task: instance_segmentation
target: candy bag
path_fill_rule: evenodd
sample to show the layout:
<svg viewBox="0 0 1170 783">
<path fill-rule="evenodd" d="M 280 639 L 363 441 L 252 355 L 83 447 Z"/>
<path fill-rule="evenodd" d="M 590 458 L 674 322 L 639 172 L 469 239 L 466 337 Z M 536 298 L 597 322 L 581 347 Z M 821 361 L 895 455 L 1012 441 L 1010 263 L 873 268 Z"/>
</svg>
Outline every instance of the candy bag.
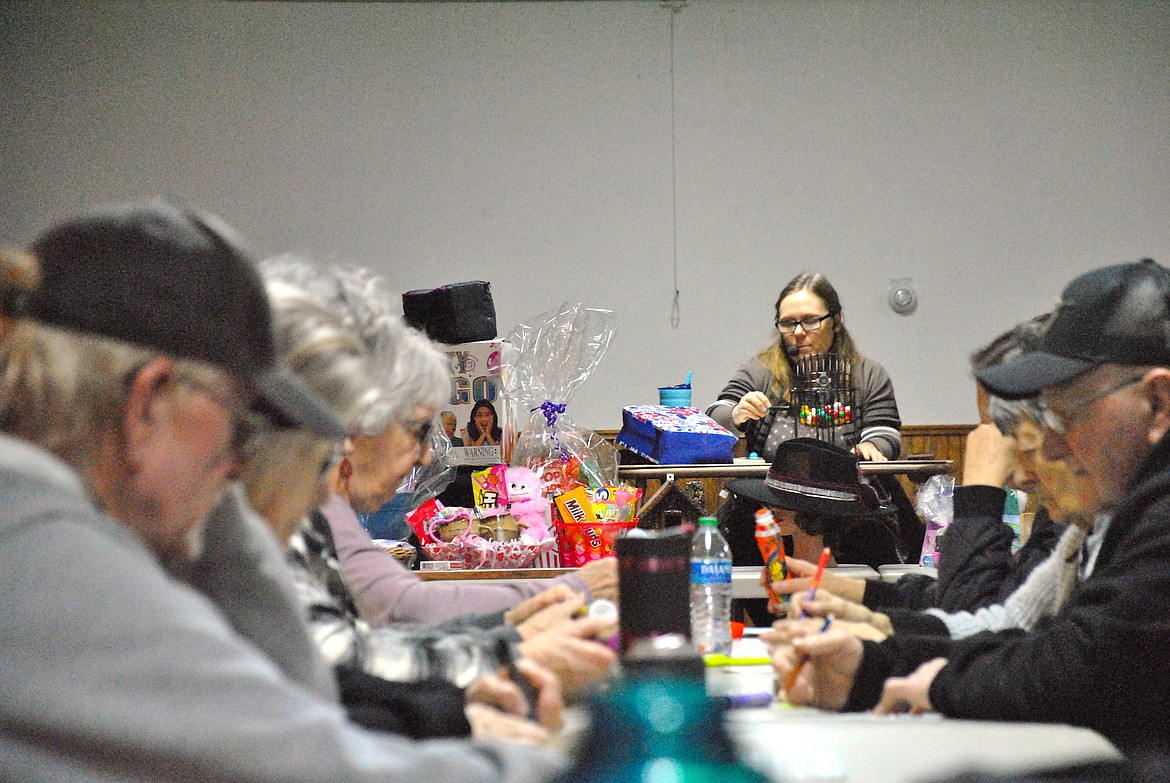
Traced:
<svg viewBox="0 0 1170 783">
<path fill-rule="evenodd" d="M 559 495 L 554 499 L 559 513 L 557 523 L 560 559 L 562 567 L 580 567 L 591 561 L 607 557 L 613 553 L 614 540 L 625 531 L 637 525 L 638 518 L 629 513 L 610 502 L 612 487 L 602 487 L 592 493 L 582 486 Z M 635 491 L 630 499 L 635 503 L 640 491 Z M 596 505 L 593 498 L 602 497 L 602 502 Z M 617 517 L 623 516 L 624 520 L 618 521 Z M 608 513 L 615 516 L 601 516 Z"/>
<path fill-rule="evenodd" d="M 472 489 L 474 505 L 483 515 L 489 515 L 493 513 L 504 513 L 506 509 L 507 497 L 504 481 L 506 466 L 502 464 L 497 464 L 471 474 Z"/>
<path fill-rule="evenodd" d="M 922 551 L 920 565 L 930 567 L 938 567 L 937 538 L 945 532 L 953 518 L 953 493 L 955 481 L 952 476 L 936 475 L 931 477 L 918 489 L 916 511 L 926 522 L 926 529 Z"/>
</svg>

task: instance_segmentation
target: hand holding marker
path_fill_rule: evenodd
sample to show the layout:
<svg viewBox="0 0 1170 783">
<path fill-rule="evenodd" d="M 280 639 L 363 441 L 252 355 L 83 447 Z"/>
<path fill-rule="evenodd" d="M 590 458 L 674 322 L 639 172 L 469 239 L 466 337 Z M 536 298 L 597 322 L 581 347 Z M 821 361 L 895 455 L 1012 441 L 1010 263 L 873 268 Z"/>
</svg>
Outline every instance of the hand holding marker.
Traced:
<svg viewBox="0 0 1170 783">
<path fill-rule="evenodd" d="M 786 694 L 790 691 L 810 657 L 806 654 L 801 654 L 798 658 L 794 666 L 789 672 L 781 688 L 781 692 Z M 825 619 L 819 633 L 823 633 L 828 630 L 833 617 L 830 613 Z"/>
<path fill-rule="evenodd" d="M 814 599 L 830 556 L 830 548 L 825 547 L 820 555 L 815 573 L 811 582 L 810 589 L 806 596 L 806 601 L 810 601 Z M 800 615 L 800 619 L 804 619 L 808 616 L 802 607 Z"/>
<path fill-rule="evenodd" d="M 806 596 L 806 602 L 814 599 L 825 569 L 831 554 L 829 547 L 824 547 L 818 561 L 817 569 L 812 580 L 809 591 Z M 782 692 L 786 693 L 790 690 L 809 659 L 809 655 L 801 654 L 788 674 L 781 688 Z M 819 632 L 824 633 L 829 627 L 833 618 L 830 614 L 825 620 Z M 800 618 L 807 618 L 806 614 L 802 607 Z"/>
</svg>

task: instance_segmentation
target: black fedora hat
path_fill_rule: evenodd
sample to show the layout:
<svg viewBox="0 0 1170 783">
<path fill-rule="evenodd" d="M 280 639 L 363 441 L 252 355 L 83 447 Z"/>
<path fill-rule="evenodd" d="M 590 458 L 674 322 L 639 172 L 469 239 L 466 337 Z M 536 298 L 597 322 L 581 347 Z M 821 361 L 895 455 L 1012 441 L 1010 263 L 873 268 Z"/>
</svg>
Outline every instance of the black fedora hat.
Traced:
<svg viewBox="0 0 1170 783">
<path fill-rule="evenodd" d="M 857 456 L 832 444 L 811 438 L 795 438 L 780 443 L 766 479 L 738 479 L 728 483 L 728 487 L 735 495 L 756 501 L 766 506 L 782 508 L 802 513 L 849 517 L 869 514 L 880 506 L 878 494 L 873 487 L 862 479 Z"/>
</svg>

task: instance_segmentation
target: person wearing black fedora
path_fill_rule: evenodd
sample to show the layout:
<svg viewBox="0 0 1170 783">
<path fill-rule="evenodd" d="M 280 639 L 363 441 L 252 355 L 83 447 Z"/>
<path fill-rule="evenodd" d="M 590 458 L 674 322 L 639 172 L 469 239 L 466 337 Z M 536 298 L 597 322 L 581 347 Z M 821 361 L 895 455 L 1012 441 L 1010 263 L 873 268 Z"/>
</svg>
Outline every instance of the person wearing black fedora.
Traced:
<svg viewBox="0 0 1170 783">
<path fill-rule="evenodd" d="M 780 443 L 765 479 L 739 479 L 728 482 L 727 488 L 735 497 L 720 509 L 721 526 L 733 553 L 749 565 L 760 563 L 753 526 L 741 523 L 744 509 L 771 508 L 781 533 L 792 543 L 786 544 L 787 554 L 798 558 L 816 560 L 823 547 L 829 546 L 835 562 L 876 565 L 889 562 L 900 562 L 895 517 L 888 497 L 861 475 L 857 456 L 834 445 L 812 438 L 795 438 Z M 758 599 L 739 599 L 734 609 L 748 613 L 753 621 L 760 622 L 767 616 L 766 601 Z"/>
<path fill-rule="evenodd" d="M 1170 669 L 1164 652 L 1170 644 L 1170 412 L 1170 270 L 1148 260 L 1099 268 L 1076 278 L 1065 288 L 1039 350 L 977 374 L 991 393 L 1009 400 L 1039 394 L 1044 408 L 1044 455 L 1069 462 L 1088 507 L 1111 518 L 1103 536 L 1086 542 L 1084 561 L 1093 563 L 1091 574 L 1070 593 L 1055 616 L 1034 629 L 984 633 L 959 641 L 897 634 L 880 643 L 862 642 L 842 633 L 803 627 L 792 645 L 776 649 L 772 659 L 781 676 L 788 673 L 801 655 L 810 657 L 787 697 L 795 702 L 835 709 L 864 709 L 876 706 L 879 712 L 934 710 L 953 717 L 1070 723 L 1096 729 L 1124 752 L 1163 751 L 1170 745 L 1170 725 L 1163 719 L 1170 704 Z"/>
<path fill-rule="evenodd" d="M 740 479 L 729 482 L 728 487 L 738 495 L 750 498 L 764 505 L 814 517 L 858 517 L 877 510 L 881 501 L 875 488 L 861 478 L 856 456 L 836 446 L 811 438 L 795 438 L 779 444 L 772 464 L 765 479 Z M 821 547 L 817 546 L 813 551 L 819 552 Z"/>
<path fill-rule="evenodd" d="M 247 253 L 221 221 L 166 203 L 112 207 L 61 224 L 45 233 L 30 249 L 41 276 L 30 297 L 5 302 L 6 329 L 0 351 L 0 540 L 0 589 L 5 601 L 0 630 L 0 780 L 405 781 L 426 774 L 478 780 L 540 780 L 552 775 L 558 763 L 544 753 L 513 747 L 481 748 L 469 743 L 419 743 L 363 731 L 345 720 L 329 676 L 294 682 L 267 656 L 237 633 L 211 598 L 176 578 L 176 568 L 199 552 L 204 521 L 227 487 L 250 429 L 273 426 L 303 428 L 340 440 L 344 430 L 335 415 L 277 363 L 267 298 Z"/>
</svg>

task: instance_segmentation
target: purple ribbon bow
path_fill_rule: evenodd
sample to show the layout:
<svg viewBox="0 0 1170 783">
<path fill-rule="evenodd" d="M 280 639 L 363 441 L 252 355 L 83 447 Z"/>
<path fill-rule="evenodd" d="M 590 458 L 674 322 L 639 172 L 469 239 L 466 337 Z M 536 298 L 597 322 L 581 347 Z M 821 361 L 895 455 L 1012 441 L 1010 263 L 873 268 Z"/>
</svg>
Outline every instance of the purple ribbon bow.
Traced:
<svg viewBox="0 0 1170 783">
<path fill-rule="evenodd" d="M 563 403 L 554 403 L 550 400 L 546 400 L 539 406 L 531 409 L 531 412 L 541 410 L 545 418 L 547 426 L 552 430 L 550 437 L 553 444 L 564 460 L 568 461 L 569 455 L 564 447 L 558 442 L 554 426 L 557 420 L 559 414 L 564 414 L 567 406 Z"/>
</svg>

